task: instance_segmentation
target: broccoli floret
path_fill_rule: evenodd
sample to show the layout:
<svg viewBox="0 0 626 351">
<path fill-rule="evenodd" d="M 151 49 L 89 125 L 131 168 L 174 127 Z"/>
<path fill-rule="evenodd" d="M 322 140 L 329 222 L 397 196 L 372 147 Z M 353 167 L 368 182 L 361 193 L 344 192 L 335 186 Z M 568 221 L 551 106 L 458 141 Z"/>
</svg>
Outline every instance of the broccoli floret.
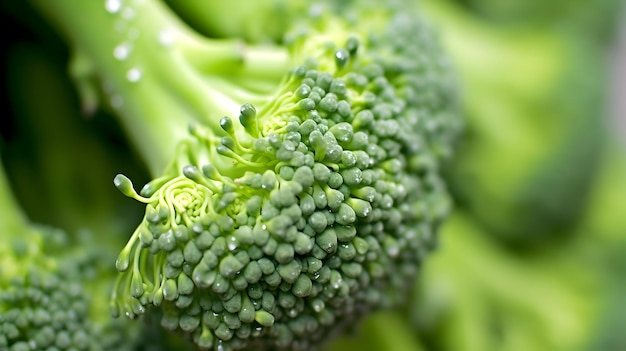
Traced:
<svg viewBox="0 0 626 351">
<path fill-rule="evenodd" d="M 110 289 L 114 280 L 114 273 L 109 264 L 110 256 L 99 248 L 89 249 L 88 245 L 73 246 L 63 231 L 29 223 L 13 198 L 4 171 L 0 167 L 0 231 L 2 238 L 0 249 L 0 349 L 12 351 L 29 350 L 133 350 L 132 336 L 137 326 L 111 318 L 106 307 Z"/>
<path fill-rule="evenodd" d="M 203 349 L 277 348 L 308 349 L 374 309 L 395 305 L 402 300 L 425 254 L 434 245 L 436 229 L 449 211 L 450 201 L 439 173 L 440 164 L 451 154 L 451 144 L 460 127 L 453 74 L 430 29 L 410 6 L 352 7 L 319 4 L 302 13 L 297 5 L 286 12 L 296 17 L 278 41 L 255 45 L 245 44 L 238 38 L 214 39 L 198 37 L 158 2 L 143 1 L 135 6 L 109 0 L 104 8 L 88 3 L 38 1 L 37 6 L 62 28 L 77 52 L 73 67 L 86 104 L 96 104 L 94 79 L 103 85 L 104 93 L 156 177 L 137 194 L 129 178 L 118 174 L 114 184 L 126 195 L 146 204 L 145 216 L 116 261 L 120 274 L 112 298 L 113 315 L 139 316 L 153 309 L 162 312 L 162 327 L 189 335 Z M 255 3 L 261 14 L 268 2 Z"/>
</svg>

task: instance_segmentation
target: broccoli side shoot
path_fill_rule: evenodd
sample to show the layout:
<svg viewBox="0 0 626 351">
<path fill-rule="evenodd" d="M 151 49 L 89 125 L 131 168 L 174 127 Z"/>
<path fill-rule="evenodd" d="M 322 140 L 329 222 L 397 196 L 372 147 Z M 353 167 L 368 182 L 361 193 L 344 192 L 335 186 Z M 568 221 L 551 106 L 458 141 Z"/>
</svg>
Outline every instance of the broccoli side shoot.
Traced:
<svg viewBox="0 0 626 351">
<path fill-rule="evenodd" d="M 107 273 L 108 256 L 103 256 L 95 247 L 91 249 L 87 246 L 72 250 L 72 246 L 63 232 L 57 229 L 29 224 L 11 194 L 4 172 L 0 167 L 0 234 L 2 241 L 0 248 L 0 349 L 12 351 L 53 350 L 131 350 L 135 326 L 130 326 L 123 321 L 110 318 L 106 305 L 107 292 L 113 281 L 112 273 Z"/>
</svg>

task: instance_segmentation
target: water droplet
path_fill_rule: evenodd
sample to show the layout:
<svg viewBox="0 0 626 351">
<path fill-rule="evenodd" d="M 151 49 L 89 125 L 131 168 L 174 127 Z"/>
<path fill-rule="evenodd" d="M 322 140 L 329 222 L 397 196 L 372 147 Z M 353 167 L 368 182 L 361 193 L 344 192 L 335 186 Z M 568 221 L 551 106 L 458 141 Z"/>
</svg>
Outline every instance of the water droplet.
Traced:
<svg viewBox="0 0 626 351">
<path fill-rule="evenodd" d="M 115 109 L 118 109 L 122 107 L 123 103 L 123 98 L 119 95 L 113 95 L 112 97 L 111 95 L 110 102 L 111 106 Z"/>
<path fill-rule="evenodd" d="M 107 11 L 108 12 L 112 14 L 119 12 L 122 6 L 122 1 L 120 0 L 106 0 L 105 3 L 105 8 Z"/>
<path fill-rule="evenodd" d="M 174 41 L 174 35 L 172 31 L 173 30 L 165 29 L 167 30 L 162 30 L 159 34 L 158 39 L 160 44 L 165 47 L 170 47 L 173 45 Z"/>
<path fill-rule="evenodd" d="M 400 248 L 394 245 L 392 246 L 390 246 L 387 250 L 388 255 L 391 257 L 396 257 L 399 255 L 400 249 Z"/>
<path fill-rule="evenodd" d="M 135 16 L 135 12 L 133 8 L 128 7 L 124 9 L 122 13 L 122 17 L 128 20 L 130 20 L 134 18 Z"/>
<path fill-rule="evenodd" d="M 139 34 L 139 30 L 136 28 L 131 28 L 130 30 L 129 28 L 128 35 L 129 39 L 134 40 L 138 38 L 140 33 Z"/>
<path fill-rule="evenodd" d="M 309 12 L 309 16 L 313 18 L 317 18 L 321 16 L 323 14 L 324 10 L 324 9 L 323 5 L 319 4 L 315 4 L 311 6 L 308 11 Z"/>
<path fill-rule="evenodd" d="M 131 50 L 131 46 L 127 43 L 124 43 L 119 45 L 114 49 L 113 54 L 115 58 L 121 61 L 125 60 L 128 57 Z"/>
<path fill-rule="evenodd" d="M 131 82 L 137 82 L 141 79 L 142 75 L 142 71 L 138 68 L 131 68 L 127 73 L 127 79 Z"/>
<path fill-rule="evenodd" d="M 128 24 L 129 23 L 124 20 L 117 20 L 114 25 L 114 27 L 115 31 L 119 33 L 123 33 L 126 31 Z"/>
<path fill-rule="evenodd" d="M 232 237 L 229 237 L 228 243 L 227 245 L 229 250 L 232 251 L 236 250 L 237 248 L 238 247 L 236 238 L 234 236 L 230 236 Z"/>
<path fill-rule="evenodd" d="M 102 86 L 103 91 L 108 94 L 112 94 L 114 91 L 114 84 L 111 80 L 107 79 L 103 81 Z"/>
<path fill-rule="evenodd" d="M 289 317 L 294 318 L 298 316 L 298 310 L 294 308 L 290 309 L 287 313 Z"/>
</svg>

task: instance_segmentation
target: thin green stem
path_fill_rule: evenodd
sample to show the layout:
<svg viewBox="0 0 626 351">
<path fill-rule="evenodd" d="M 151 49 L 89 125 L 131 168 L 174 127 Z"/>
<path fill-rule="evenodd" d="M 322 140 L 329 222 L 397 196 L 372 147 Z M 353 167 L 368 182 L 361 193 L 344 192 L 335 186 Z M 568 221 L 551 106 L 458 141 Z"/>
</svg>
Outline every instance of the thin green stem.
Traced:
<svg viewBox="0 0 626 351">
<path fill-rule="evenodd" d="M 27 225 L 27 220 L 18 203 L 13 194 L 8 177 L 0 160 L 0 236 L 4 237 L 13 235 L 11 234 L 19 235 L 24 232 L 24 229 Z"/>
<path fill-rule="evenodd" d="M 83 91 L 86 84 L 100 84 L 91 90 L 101 91 L 102 102 L 114 109 L 154 176 L 159 175 L 175 157 L 177 143 L 190 137 L 186 128 L 194 122 L 205 125 L 217 136 L 225 135 L 219 126 L 219 119 L 225 115 L 237 116 L 240 106 L 260 90 L 270 90 L 273 83 L 277 84 L 288 67 L 289 55 L 281 49 L 262 47 L 258 48 L 245 46 L 238 40 L 215 40 L 204 38 L 191 30 L 168 8 L 157 0 L 145 0 L 121 3 L 121 7 L 107 7 L 105 1 L 33 0 L 34 6 L 57 27 L 70 44 L 76 57 L 74 62 L 81 67 L 72 70 Z M 248 76 L 254 89 L 250 92 L 234 90 L 228 79 L 244 87 Z M 90 98 L 89 104 L 93 105 L 93 94 L 87 94 Z"/>
</svg>

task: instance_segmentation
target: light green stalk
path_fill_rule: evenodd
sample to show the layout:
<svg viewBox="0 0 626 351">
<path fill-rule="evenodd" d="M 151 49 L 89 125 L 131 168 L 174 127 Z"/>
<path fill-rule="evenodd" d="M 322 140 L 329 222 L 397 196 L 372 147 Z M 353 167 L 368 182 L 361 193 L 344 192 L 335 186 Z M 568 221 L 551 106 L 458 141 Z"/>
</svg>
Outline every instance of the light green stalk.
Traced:
<svg viewBox="0 0 626 351">
<path fill-rule="evenodd" d="M 246 102 L 256 102 L 259 98 L 258 92 L 267 92 L 267 82 L 279 81 L 289 65 L 279 63 L 287 61 L 287 53 L 283 50 L 245 47 L 239 40 L 211 40 L 200 36 L 191 30 L 164 5 L 156 0 L 60 1 L 33 0 L 33 5 L 57 27 L 70 45 L 73 56 L 70 67 L 86 111 L 91 111 L 100 103 L 110 106 L 117 114 L 154 175 L 160 174 L 173 158 L 178 143 L 187 137 L 187 129 L 190 124 L 202 122 L 218 137 L 225 135 L 218 122 L 223 115 L 237 116 L 241 105 Z M 242 76 L 252 88 L 245 92 L 232 82 Z M 99 95 L 104 101 L 99 102 Z"/>
<path fill-rule="evenodd" d="M 5 238 L 10 237 L 11 233 L 16 233 L 26 226 L 26 220 L 25 216 L 19 208 L 17 201 L 14 197 L 12 192 L 8 177 L 4 169 L 0 163 L 0 238 Z M 10 245 L 2 245 L 2 248 L 6 248 Z"/>
</svg>

